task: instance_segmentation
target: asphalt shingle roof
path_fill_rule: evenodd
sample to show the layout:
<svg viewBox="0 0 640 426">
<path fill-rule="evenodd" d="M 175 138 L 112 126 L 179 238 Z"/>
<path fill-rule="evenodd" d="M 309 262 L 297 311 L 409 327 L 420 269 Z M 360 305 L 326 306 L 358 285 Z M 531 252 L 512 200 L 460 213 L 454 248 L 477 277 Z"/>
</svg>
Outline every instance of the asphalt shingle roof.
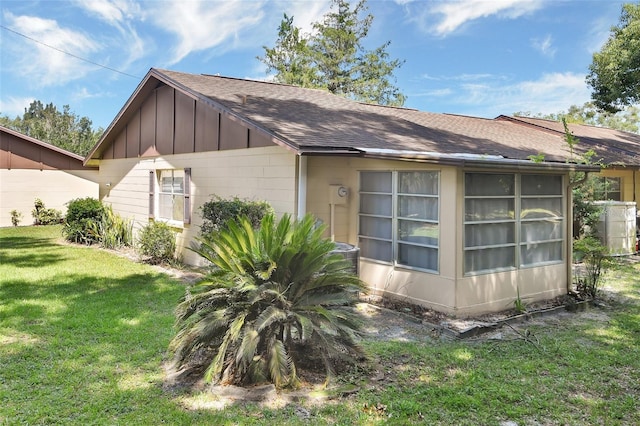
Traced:
<svg viewBox="0 0 640 426">
<path fill-rule="evenodd" d="M 141 84 L 109 127 L 89 158 L 95 158 L 121 129 L 128 116 L 158 84 L 168 84 L 243 120 L 253 126 L 269 133 L 279 141 L 301 152 L 336 150 L 345 151 L 385 151 L 500 158 L 519 161 L 528 159 L 533 155 L 542 154 L 546 161 L 562 163 L 573 160 L 570 150 L 565 141 L 561 123 L 548 122 L 543 126 L 533 120 L 501 116 L 496 120 L 459 115 L 425 112 L 412 109 L 390 107 L 360 103 L 322 90 L 304 88 L 276 83 L 157 69 L 151 69 Z M 602 131 L 597 128 L 577 125 L 573 133 L 583 141 L 584 151 L 591 144 L 599 155 L 616 153 L 615 161 L 631 164 L 640 164 L 635 153 L 640 152 L 640 136 Z"/>
<path fill-rule="evenodd" d="M 560 135 L 533 130 L 512 122 L 456 115 L 431 113 L 408 109 L 365 104 L 357 102 L 316 89 L 309 89 L 273 83 L 215 76 L 190 74 L 165 70 L 155 70 L 170 80 L 223 106 L 230 111 L 255 123 L 287 141 L 297 148 L 360 148 L 383 149 L 450 154 L 497 155 L 507 158 L 525 160 L 531 155 L 541 153 L 550 161 L 565 161 L 570 154 Z"/>
</svg>

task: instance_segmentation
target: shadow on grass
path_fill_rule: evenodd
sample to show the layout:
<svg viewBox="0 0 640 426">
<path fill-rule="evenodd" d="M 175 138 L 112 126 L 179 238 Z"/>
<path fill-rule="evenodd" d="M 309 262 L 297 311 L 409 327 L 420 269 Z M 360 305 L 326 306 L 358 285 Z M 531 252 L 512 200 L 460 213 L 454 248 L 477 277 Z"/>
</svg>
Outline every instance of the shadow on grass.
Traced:
<svg viewBox="0 0 640 426">
<path fill-rule="evenodd" d="M 35 237 L 22 236 L 18 237 L 2 237 L 0 240 L 0 264 L 5 264 L 20 268 L 25 267 L 37 267 L 51 265 L 63 261 L 66 257 L 60 253 L 60 246 L 55 245 L 55 240 L 51 238 L 41 238 Z"/>
</svg>

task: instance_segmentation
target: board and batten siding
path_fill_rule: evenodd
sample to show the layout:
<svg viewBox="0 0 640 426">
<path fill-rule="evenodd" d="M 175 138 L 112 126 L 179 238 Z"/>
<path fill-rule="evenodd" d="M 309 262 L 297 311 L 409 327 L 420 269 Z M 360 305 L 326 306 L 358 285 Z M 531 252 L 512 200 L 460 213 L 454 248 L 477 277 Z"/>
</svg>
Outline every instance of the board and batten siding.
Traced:
<svg viewBox="0 0 640 426">
<path fill-rule="evenodd" d="M 150 93 L 140 106 L 128 112 L 125 122 L 118 125 L 117 129 L 101 155 L 100 160 L 132 158 L 151 158 L 159 156 L 263 147 L 275 145 L 270 136 L 246 126 L 236 117 L 218 111 L 210 105 L 195 99 L 169 86 L 162 85 Z"/>
<path fill-rule="evenodd" d="M 269 202 L 278 216 L 287 213 L 294 214 L 296 203 L 296 157 L 293 153 L 277 146 L 259 148 L 180 154 L 150 158 L 102 160 L 100 164 L 101 199 L 123 217 L 133 219 L 136 232 L 149 223 L 149 171 L 191 168 L 191 206 L 192 220 L 191 224 L 175 228 L 179 252 L 186 263 L 199 265 L 203 262 L 198 256 L 187 248 L 192 240 L 198 235 L 202 221 L 199 209 L 202 204 L 210 200 L 215 195 L 225 198 L 237 197 L 243 199 Z"/>
</svg>

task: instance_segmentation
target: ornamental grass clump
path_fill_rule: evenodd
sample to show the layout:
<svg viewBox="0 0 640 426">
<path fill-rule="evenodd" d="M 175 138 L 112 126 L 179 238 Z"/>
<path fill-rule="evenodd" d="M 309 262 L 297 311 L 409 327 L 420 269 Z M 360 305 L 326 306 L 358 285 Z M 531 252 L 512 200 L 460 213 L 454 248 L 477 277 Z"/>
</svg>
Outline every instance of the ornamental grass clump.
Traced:
<svg viewBox="0 0 640 426">
<path fill-rule="evenodd" d="M 295 222 L 287 214 L 276 225 L 273 213 L 263 218 L 259 228 L 255 230 L 247 217 L 228 222 L 213 241 L 199 241 L 207 246 L 204 250 L 193 249 L 215 265 L 206 279 L 190 288 L 177 308 L 177 333 L 169 346 L 174 358 L 174 369 L 186 375 L 204 376 L 205 380 L 213 383 L 242 385 L 269 381 L 279 387 L 296 387 L 300 380 L 299 371 L 320 367 L 326 373 L 327 381 L 341 367 L 350 365 L 363 358 L 363 353 L 357 342 L 358 320 L 350 306 L 364 289 L 363 283 L 351 272 L 351 264 L 340 255 L 333 253 L 336 245 L 323 237 L 324 227 L 316 228 L 312 215 Z"/>
</svg>

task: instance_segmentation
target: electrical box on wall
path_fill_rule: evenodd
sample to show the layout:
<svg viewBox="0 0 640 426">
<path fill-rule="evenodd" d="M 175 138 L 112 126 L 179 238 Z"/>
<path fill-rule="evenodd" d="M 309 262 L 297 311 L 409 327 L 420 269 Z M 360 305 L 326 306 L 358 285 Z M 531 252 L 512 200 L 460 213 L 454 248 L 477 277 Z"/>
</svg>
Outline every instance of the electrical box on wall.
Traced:
<svg viewBox="0 0 640 426">
<path fill-rule="evenodd" d="M 347 203 L 349 193 L 348 188 L 342 185 L 330 185 L 329 192 L 329 203 L 335 205 L 339 205 Z"/>
</svg>

